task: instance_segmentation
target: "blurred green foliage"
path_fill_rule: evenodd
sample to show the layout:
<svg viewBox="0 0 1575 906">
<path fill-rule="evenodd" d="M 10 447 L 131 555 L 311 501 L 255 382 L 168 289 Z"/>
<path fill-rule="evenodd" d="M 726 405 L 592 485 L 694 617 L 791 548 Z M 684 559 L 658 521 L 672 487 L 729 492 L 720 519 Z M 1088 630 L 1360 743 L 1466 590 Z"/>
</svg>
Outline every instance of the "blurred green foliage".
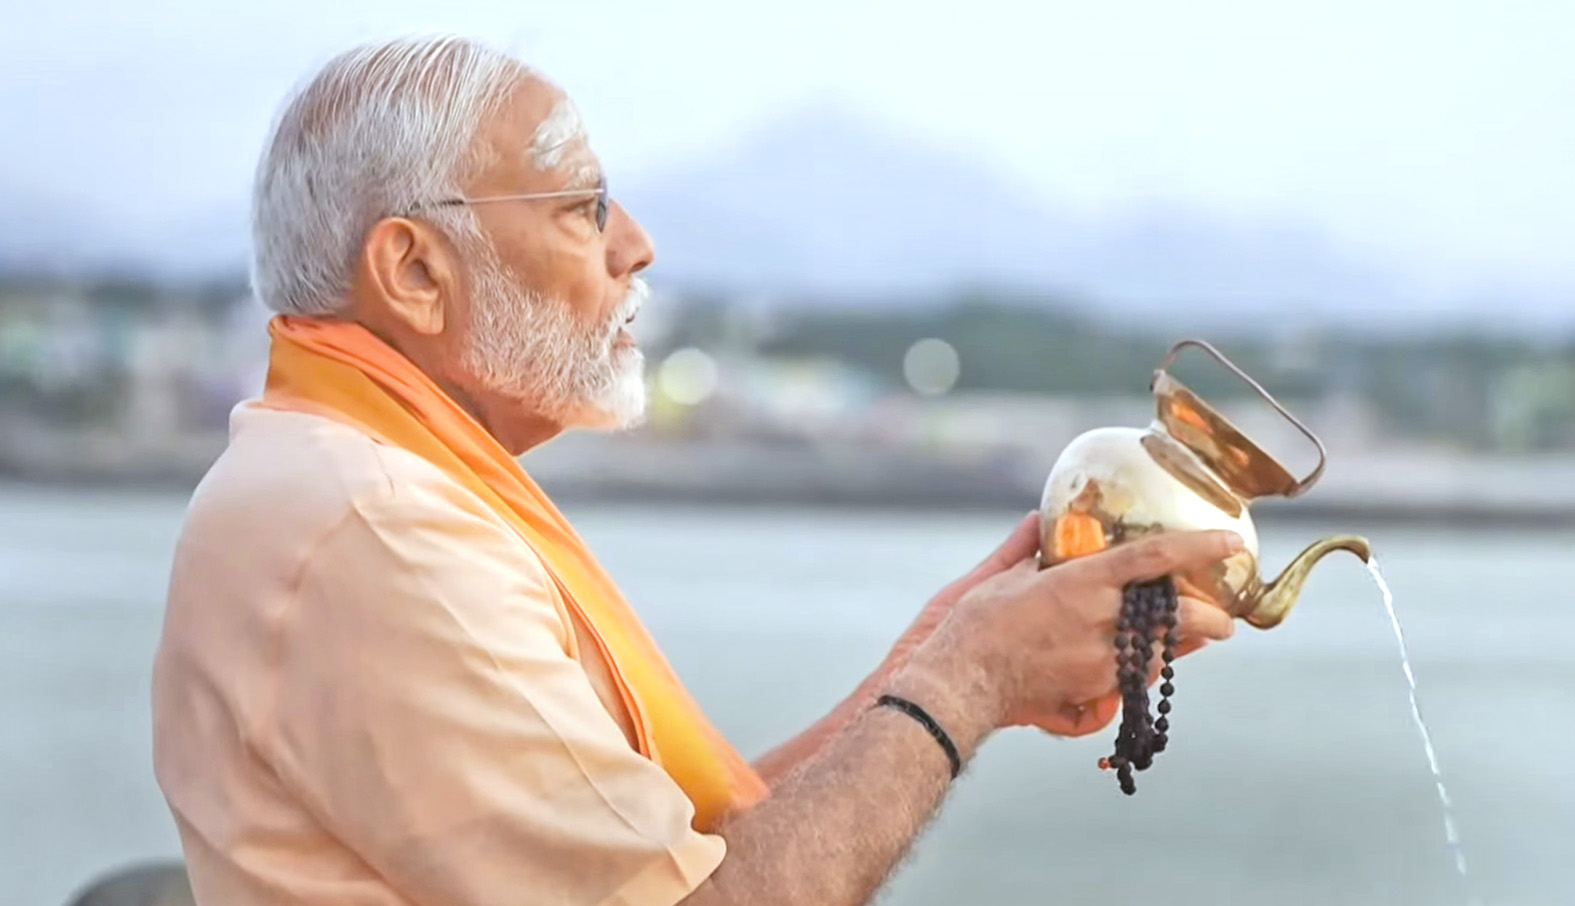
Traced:
<svg viewBox="0 0 1575 906">
<path fill-rule="evenodd" d="M 1141 396 L 1156 365 L 1180 333 L 1145 319 L 1101 320 L 1077 312 L 1055 299 L 1006 297 L 978 291 L 958 293 L 950 302 L 918 304 L 902 299 L 871 300 L 869 305 L 835 307 L 824 302 L 754 309 L 725 294 L 689 294 L 674 306 L 666 336 L 650 346 L 653 360 L 682 345 L 754 356 L 831 359 L 849 365 L 900 391 L 904 356 L 915 341 L 934 337 L 952 344 L 962 364 L 956 390 L 1094 397 Z M 1473 449 L 1524 450 L 1575 449 L 1575 336 L 1486 336 L 1471 330 L 1375 332 L 1330 328 L 1277 332 L 1271 323 L 1262 334 L 1239 330 L 1211 341 L 1288 406 L 1336 397 L 1362 401 L 1377 417 L 1385 434 Z M 67 287 L 78 320 L 85 317 L 110 358 L 69 383 L 38 381 L 39 335 L 52 320 L 50 296 L 62 288 L 38 281 L 0 282 L 0 408 L 46 410 L 65 421 L 99 419 L 119 407 L 126 373 L 119 348 L 136 324 L 175 314 L 218 330 L 239 305 L 255 305 L 238 279 L 170 288 L 128 275 Z M 1227 402 L 1246 399 L 1250 389 L 1197 353 L 1188 353 L 1176 367 L 1177 376 L 1209 398 Z"/>
<path fill-rule="evenodd" d="M 1287 404 L 1343 394 L 1367 403 L 1395 435 L 1477 449 L 1524 450 L 1575 448 L 1575 337 L 1492 337 L 1468 330 L 1384 335 L 1332 328 L 1281 335 L 1238 332 L 1214 342 L 1225 354 Z M 963 365 L 956 389 L 1092 396 L 1119 396 L 1146 393 L 1148 378 L 1179 333 L 1145 322 L 1108 323 L 1081 316 L 1046 301 L 1007 301 L 975 293 L 943 306 L 908 308 L 897 305 L 838 310 L 817 306 L 775 315 L 763 329 L 732 316 L 721 299 L 688 308 L 668 339 L 668 346 L 744 344 L 763 356 L 828 357 L 854 364 L 897 385 L 904 356 L 913 342 L 935 336 L 955 347 Z M 1210 399 L 1245 400 L 1251 389 L 1195 352 L 1187 352 L 1173 369 L 1179 378 Z"/>
</svg>

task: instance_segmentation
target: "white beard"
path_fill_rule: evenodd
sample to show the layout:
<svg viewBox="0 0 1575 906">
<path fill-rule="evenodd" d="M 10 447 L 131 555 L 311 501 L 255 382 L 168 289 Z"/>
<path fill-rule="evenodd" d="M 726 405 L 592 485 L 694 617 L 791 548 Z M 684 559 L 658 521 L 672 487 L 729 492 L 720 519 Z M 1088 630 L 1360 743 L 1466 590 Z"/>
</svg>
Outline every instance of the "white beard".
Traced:
<svg viewBox="0 0 1575 906">
<path fill-rule="evenodd" d="M 636 278 L 622 304 L 602 325 L 588 328 L 575 319 L 567 304 L 529 289 L 512 276 L 483 237 L 461 237 L 460 242 L 471 264 L 471 317 L 461 364 L 485 390 L 511 398 L 567 428 L 622 429 L 638 424 L 645 412 L 644 356 L 637 348 L 614 346 L 621 328 L 639 309 L 649 293 L 643 280 Z"/>
</svg>

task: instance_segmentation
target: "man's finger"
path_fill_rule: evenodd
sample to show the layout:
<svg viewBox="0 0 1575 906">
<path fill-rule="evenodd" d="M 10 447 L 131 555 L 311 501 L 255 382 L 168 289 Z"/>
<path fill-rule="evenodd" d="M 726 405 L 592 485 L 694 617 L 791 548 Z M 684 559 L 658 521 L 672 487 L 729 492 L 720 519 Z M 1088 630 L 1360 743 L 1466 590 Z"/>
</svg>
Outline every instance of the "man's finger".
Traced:
<svg viewBox="0 0 1575 906">
<path fill-rule="evenodd" d="M 1178 639 L 1173 650 L 1177 658 L 1182 658 L 1204 647 L 1212 641 L 1228 639 L 1234 633 L 1234 620 L 1222 609 L 1208 601 L 1182 596 L 1179 600 L 1177 633 Z M 1154 656 L 1150 664 L 1148 683 L 1151 687 L 1158 682 L 1165 663 L 1162 654 L 1162 644 L 1156 644 Z"/>
<path fill-rule="evenodd" d="M 1039 518 L 1037 513 L 1030 513 L 1021 518 L 1004 543 L 970 572 L 940 590 L 926 606 L 905 638 L 920 640 L 944 619 L 945 615 L 962 596 L 985 580 L 1015 567 L 1036 563 L 1039 540 Z"/>
<path fill-rule="evenodd" d="M 1040 526 L 1041 522 L 1039 514 L 1035 511 L 1027 514 L 1020 519 L 1007 539 L 969 575 L 982 577 L 1001 572 L 1037 553 L 1040 542 Z"/>
<path fill-rule="evenodd" d="M 1234 633 L 1235 621 L 1228 612 L 1214 604 L 1193 598 L 1184 597 L 1179 600 L 1177 628 L 1180 646 L 1201 638 L 1217 641 L 1230 638 Z"/>
<path fill-rule="evenodd" d="M 1129 583 L 1149 581 L 1175 573 L 1211 565 L 1225 559 L 1243 549 L 1243 541 L 1237 533 L 1226 531 L 1201 531 L 1163 533 L 1140 539 L 1087 558 L 1088 568 L 1097 568 L 1108 585 L 1123 587 Z"/>
</svg>

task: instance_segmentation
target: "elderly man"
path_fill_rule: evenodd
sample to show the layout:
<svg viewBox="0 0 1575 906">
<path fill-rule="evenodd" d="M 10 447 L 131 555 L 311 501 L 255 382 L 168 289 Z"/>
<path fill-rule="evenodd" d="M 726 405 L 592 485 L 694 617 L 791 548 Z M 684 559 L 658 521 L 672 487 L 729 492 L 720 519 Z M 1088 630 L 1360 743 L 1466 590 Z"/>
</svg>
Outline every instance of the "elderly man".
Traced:
<svg viewBox="0 0 1575 906">
<path fill-rule="evenodd" d="M 1033 518 L 1024 519 L 978 568 L 935 596 L 864 685 L 815 726 L 750 765 L 706 722 L 609 576 L 516 458 L 570 428 L 618 428 L 638 418 L 643 404 L 642 357 L 626 327 L 647 297 L 639 273 L 653 261 L 652 241 L 614 200 L 573 106 L 555 86 L 511 58 L 469 40 L 446 38 L 365 46 L 331 61 L 284 109 L 260 165 L 254 197 L 255 291 L 275 313 L 266 390 L 234 411 L 230 444 L 194 496 L 176 554 L 154 684 L 155 770 L 179 829 L 197 901 L 204 906 L 497 906 L 501 904 L 861 904 L 872 897 L 976 750 L 997 728 L 1028 724 L 1065 736 L 1105 727 L 1118 709 L 1111 640 L 1123 585 L 1226 558 L 1241 541 L 1222 533 L 1158 537 L 1041 572 Z M 1180 627 L 1193 646 L 1232 633 L 1223 610 L 1183 600 Z"/>
</svg>

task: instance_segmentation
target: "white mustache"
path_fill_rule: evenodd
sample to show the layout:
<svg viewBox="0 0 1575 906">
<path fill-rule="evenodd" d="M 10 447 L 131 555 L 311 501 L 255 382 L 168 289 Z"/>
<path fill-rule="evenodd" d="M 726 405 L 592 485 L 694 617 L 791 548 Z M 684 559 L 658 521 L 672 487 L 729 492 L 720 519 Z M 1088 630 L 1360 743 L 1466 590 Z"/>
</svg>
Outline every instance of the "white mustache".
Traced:
<svg viewBox="0 0 1575 906">
<path fill-rule="evenodd" d="M 649 297 L 649 287 L 643 279 L 633 278 L 630 289 L 618 310 L 619 317 L 624 321 L 635 316 Z"/>
<path fill-rule="evenodd" d="M 631 318 L 635 317 L 649 297 L 649 288 L 645 281 L 639 278 L 634 278 L 631 283 L 630 289 L 609 320 L 609 336 L 615 338 L 617 334 Z"/>
</svg>

